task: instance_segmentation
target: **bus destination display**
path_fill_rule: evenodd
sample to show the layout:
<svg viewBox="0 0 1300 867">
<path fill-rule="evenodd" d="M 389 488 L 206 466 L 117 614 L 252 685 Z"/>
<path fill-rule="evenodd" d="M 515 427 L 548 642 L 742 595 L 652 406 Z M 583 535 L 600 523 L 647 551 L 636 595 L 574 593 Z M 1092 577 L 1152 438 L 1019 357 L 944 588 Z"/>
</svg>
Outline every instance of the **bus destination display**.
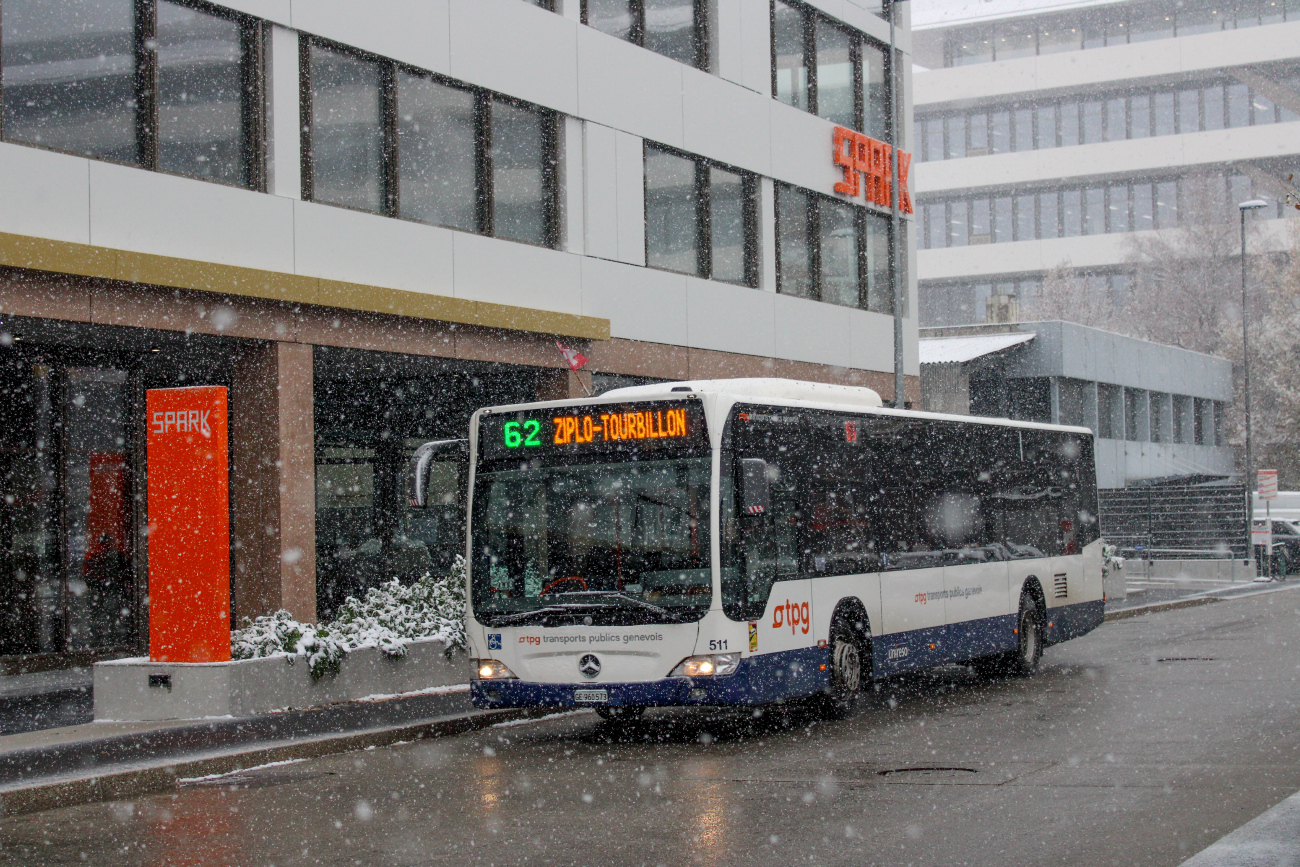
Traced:
<svg viewBox="0 0 1300 867">
<path fill-rule="evenodd" d="M 479 448 L 502 458 L 536 450 L 552 453 L 635 447 L 688 447 L 706 442 L 702 409 L 697 402 L 667 404 L 660 402 L 651 404 L 616 404 L 555 410 L 484 417 L 481 422 Z"/>
</svg>

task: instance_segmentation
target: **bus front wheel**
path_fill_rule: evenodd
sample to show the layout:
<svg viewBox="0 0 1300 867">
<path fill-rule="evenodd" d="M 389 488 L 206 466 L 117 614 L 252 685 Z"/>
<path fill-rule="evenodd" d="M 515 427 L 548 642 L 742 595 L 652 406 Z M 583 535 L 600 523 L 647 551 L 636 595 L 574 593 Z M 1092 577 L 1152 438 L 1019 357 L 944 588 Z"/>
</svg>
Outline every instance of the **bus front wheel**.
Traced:
<svg viewBox="0 0 1300 867">
<path fill-rule="evenodd" d="M 863 688 L 866 653 L 861 637 L 843 621 L 837 620 L 832 628 L 830 643 L 829 685 L 818 701 L 822 715 L 832 719 L 842 719 L 850 715 L 859 703 Z"/>
</svg>

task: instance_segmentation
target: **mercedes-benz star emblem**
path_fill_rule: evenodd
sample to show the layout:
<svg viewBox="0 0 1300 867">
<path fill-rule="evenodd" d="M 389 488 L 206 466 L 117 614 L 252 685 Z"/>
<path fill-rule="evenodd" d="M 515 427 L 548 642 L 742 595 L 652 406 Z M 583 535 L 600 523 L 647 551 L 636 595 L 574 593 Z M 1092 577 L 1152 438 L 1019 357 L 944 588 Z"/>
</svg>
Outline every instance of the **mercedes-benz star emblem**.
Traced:
<svg viewBox="0 0 1300 867">
<path fill-rule="evenodd" d="M 601 672 L 601 663 L 597 656 L 593 654 L 586 654 L 579 659 L 578 667 L 581 674 L 588 679 L 593 679 Z"/>
</svg>

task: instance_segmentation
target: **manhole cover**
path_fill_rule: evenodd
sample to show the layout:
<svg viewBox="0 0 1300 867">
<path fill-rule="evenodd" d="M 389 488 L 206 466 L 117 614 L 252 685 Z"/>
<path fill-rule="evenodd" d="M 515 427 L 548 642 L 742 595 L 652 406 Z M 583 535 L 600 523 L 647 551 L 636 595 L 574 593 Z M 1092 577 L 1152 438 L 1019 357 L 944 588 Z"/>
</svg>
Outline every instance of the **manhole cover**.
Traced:
<svg viewBox="0 0 1300 867">
<path fill-rule="evenodd" d="M 877 772 L 879 776 L 886 777 L 905 774 L 914 775 L 950 775 L 956 773 L 977 773 L 976 769 L 960 767 L 949 767 L 936 766 L 932 767 L 911 767 L 882 770 Z"/>
</svg>

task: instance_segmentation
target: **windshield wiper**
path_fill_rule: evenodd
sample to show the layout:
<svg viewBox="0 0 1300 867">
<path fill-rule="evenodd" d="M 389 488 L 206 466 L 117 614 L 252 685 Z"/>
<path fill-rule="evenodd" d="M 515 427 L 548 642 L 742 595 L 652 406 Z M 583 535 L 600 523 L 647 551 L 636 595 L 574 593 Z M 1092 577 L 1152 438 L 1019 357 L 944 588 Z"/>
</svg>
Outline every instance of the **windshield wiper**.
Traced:
<svg viewBox="0 0 1300 867">
<path fill-rule="evenodd" d="M 555 603 L 535 610 L 494 617 L 494 625 L 522 625 L 535 620 L 544 620 L 551 617 L 574 616 L 621 609 L 634 608 L 663 618 L 671 622 L 684 622 L 681 615 L 659 606 L 616 591 L 580 591 L 572 593 L 565 593 L 564 596 L 596 597 L 605 600 L 614 599 L 619 601 L 579 601 Z"/>
<path fill-rule="evenodd" d="M 674 622 L 682 622 L 682 617 L 678 614 L 660 606 L 636 598 L 621 591 L 598 591 L 578 591 L 562 594 L 567 597 L 574 596 L 592 598 L 612 598 L 624 603 L 631 603 L 633 606 L 667 618 Z M 607 603 L 598 607 L 623 607 L 625 606 Z"/>
</svg>

